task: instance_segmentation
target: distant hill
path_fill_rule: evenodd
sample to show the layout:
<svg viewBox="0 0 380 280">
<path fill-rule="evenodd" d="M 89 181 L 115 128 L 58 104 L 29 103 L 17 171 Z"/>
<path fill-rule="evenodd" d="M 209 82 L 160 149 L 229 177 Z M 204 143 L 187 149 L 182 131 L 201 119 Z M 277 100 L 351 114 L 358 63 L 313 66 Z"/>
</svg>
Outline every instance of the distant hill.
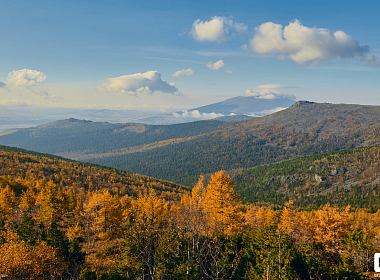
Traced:
<svg viewBox="0 0 380 280">
<path fill-rule="evenodd" d="M 158 113 L 144 111 L 122 110 L 95 109 L 59 108 L 37 107 L 30 107 L 12 108 L 0 105 L 0 131 L 8 129 L 32 127 L 64 119 L 75 118 L 80 119 L 84 119 L 101 122 L 101 121 L 118 122 L 137 122 L 138 118 L 155 115 Z"/>
<path fill-rule="evenodd" d="M 220 170 L 244 169 L 256 166 L 308 155 L 372 145 L 380 143 L 380 106 L 372 106 L 318 103 L 299 101 L 287 109 L 267 116 L 235 122 L 225 122 L 213 120 L 162 126 L 152 126 L 140 124 L 119 124 L 99 123 L 75 120 L 67 120 L 29 129 L 22 129 L 10 134 L 0 136 L 0 144 L 15 146 L 113 167 L 135 173 L 147 175 L 191 186 L 201 173 L 210 173 Z"/>
</svg>

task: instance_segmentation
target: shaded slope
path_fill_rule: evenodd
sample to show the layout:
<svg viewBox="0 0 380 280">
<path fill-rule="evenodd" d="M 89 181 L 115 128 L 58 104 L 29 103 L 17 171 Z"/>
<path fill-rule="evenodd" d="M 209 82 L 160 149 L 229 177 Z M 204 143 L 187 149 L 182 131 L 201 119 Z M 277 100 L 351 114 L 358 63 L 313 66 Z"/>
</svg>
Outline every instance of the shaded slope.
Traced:
<svg viewBox="0 0 380 280">
<path fill-rule="evenodd" d="M 202 121 L 194 123 L 189 123 L 173 125 L 150 125 L 130 123 L 124 124 L 113 124 L 105 122 L 95 122 L 73 119 L 69 119 L 51 123 L 33 128 L 20 129 L 10 134 L 0 136 L 0 144 L 46 153 L 63 155 L 69 152 L 73 155 L 71 158 L 76 158 L 74 154 L 81 154 L 102 153 L 120 149 L 143 145 L 165 140 L 194 136 L 217 129 L 228 124 L 220 121 Z"/>
</svg>

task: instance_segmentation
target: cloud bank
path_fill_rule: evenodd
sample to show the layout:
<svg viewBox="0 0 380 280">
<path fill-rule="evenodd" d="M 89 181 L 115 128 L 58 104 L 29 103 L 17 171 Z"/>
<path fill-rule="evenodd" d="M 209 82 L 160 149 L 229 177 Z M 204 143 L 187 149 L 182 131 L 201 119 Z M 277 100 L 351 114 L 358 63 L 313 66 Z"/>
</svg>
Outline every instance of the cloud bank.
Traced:
<svg viewBox="0 0 380 280">
<path fill-rule="evenodd" d="M 190 76 L 194 74 L 193 70 L 190 67 L 189 69 L 185 69 L 177 71 L 171 75 L 174 77 L 185 76 Z"/>
<path fill-rule="evenodd" d="M 43 73 L 39 71 L 28 69 L 23 69 L 21 70 L 15 70 L 11 72 L 8 74 L 7 83 L 9 84 L 13 84 L 17 86 L 27 87 L 32 86 L 34 86 L 41 83 L 46 79 L 46 75 Z"/>
<path fill-rule="evenodd" d="M 254 97 L 258 99 L 271 99 L 269 100 L 284 98 L 288 98 L 294 100 L 296 100 L 296 97 L 294 95 L 285 93 L 282 93 L 278 91 L 267 89 L 264 89 L 260 90 L 246 90 L 244 96 L 250 97 Z"/>
<path fill-rule="evenodd" d="M 201 113 L 197 110 L 190 111 L 184 110 L 183 109 L 182 114 L 177 113 L 173 113 L 173 116 L 177 118 L 188 118 L 205 119 L 211 119 L 224 116 L 223 114 L 217 113 Z"/>
<path fill-rule="evenodd" d="M 189 34 L 196 40 L 200 42 L 215 42 L 220 43 L 229 39 L 227 37 L 230 29 L 234 30 L 239 33 L 244 32 L 248 30 L 247 26 L 241 23 L 237 23 L 230 19 L 223 17 L 214 16 L 210 21 L 202 21 L 198 18 L 193 24 L 192 29 Z"/>
<path fill-rule="evenodd" d="M 209 61 L 206 65 L 206 67 L 212 70 L 217 70 L 221 68 L 225 65 L 223 61 L 224 60 L 218 60 L 218 61 L 214 63 L 211 61 Z"/>
<path fill-rule="evenodd" d="M 280 24 L 276 24 L 272 22 L 266 22 L 257 27 L 255 36 L 250 41 L 250 49 L 257 53 L 265 55 L 267 54 L 276 55 L 281 58 L 288 57 L 300 64 L 318 64 L 324 61 L 338 57 L 345 59 L 352 58 L 361 61 L 365 61 L 371 64 L 377 64 L 376 56 L 369 54 L 369 46 L 360 46 L 358 41 L 354 40 L 351 36 L 340 30 L 332 34 L 327 29 L 321 28 L 303 26 L 298 20 L 294 20 L 284 27 Z"/>
<path fill-rule="evenodd" d="M 255 117 L 259 117 L 272 114 L 286 109 L 288 108 L 280 107 L 276 107 L 276 108 L 268 110 L 264 110 L 259 112 L 257 112 L 247 115 L 250 116 Z"/>
<path fill-rule="evenodd" d="M 173 94 L 178 95 L 178 89 L 172 84 L 166 82 L 161 79 L 161 74 L 156 71 L 149 71 L 144 73 L 139 73 L 112 78 L 108 79 L 108 82 L 104 83 L 99 89 L 103 91 L 111 91 L 125 93 L 133 95 L 140 93 L 151 94 L 158 91 L 160 92 Z"/>
</svg>

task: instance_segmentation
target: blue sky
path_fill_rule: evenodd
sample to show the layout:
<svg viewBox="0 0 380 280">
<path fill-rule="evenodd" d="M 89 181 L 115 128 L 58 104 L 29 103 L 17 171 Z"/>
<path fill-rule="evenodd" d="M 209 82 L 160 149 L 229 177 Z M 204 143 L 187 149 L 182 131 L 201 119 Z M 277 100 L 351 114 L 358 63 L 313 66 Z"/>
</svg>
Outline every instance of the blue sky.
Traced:
<svg viewBox="0 0 380 280">
<path fill-rule="evenodd" d="M 0 105 L 7 108 L 24 106 L 39 107 L 132 109 L 171 112 L 204 105 L 240 95 L 255 94 L 295 95 L 298 100 L 308 100 L 320 102 L 349 103 L 380 105 L 380 31 L 380 1 L 375 0 L 363 1 L 233 1 L 13 1 L 2 1 L 0 8 L 1 37 L 0 52 Z"/>
</svg>

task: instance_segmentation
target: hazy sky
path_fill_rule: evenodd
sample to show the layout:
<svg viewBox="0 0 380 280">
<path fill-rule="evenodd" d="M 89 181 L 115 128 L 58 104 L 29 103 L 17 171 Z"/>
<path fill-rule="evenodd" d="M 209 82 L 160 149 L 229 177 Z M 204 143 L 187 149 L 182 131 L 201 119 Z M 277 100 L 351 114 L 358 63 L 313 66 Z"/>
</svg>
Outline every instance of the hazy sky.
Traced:
<svg viewBox="0 0 380 280">
<path fill-rule="evenodd" d="M 282 0 L 270 1 L 124 1 L 51 1 L 14 1 L 2 1 L 0 8 L 0 56 L 0 106 L 12 107 L 27 106 L 158 110 L 169 112 L 204 105 L 247 93 L 262 94 L 269 92 L 279 94 L 293 94 L 300 100 L 323 102 L 371 104 L 380 105 L 380 16 L 380 0 L 354 1 L 286 1 Z"/>
</svg>

